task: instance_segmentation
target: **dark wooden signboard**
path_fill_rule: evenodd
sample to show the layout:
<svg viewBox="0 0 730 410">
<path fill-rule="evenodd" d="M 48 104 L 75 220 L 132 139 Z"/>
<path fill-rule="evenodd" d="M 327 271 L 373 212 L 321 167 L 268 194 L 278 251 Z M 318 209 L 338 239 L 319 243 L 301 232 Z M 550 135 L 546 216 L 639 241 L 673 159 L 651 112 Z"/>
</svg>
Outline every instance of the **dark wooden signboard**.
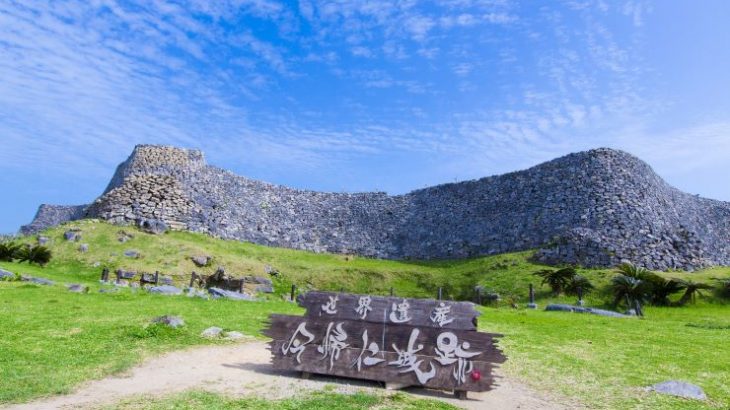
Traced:
<svg viewBox="0 0 730 410">
<path fill-rule="evenodd" d="M 270 327 L 263 332 L 272 339 L 270 344 L 273 368 L 378 381 L 404 386 L 417 386 L 461 392 L 489 390 L 494 383 L 493 369 L 506 360 L 494 342 L 501 335 L 476 331 L 478 313 L 472 303 L 323 292 L 310 292 L 298 297 L 298 303 L 307 309 L 304 316 L 270 315 Z"/>
</svg>

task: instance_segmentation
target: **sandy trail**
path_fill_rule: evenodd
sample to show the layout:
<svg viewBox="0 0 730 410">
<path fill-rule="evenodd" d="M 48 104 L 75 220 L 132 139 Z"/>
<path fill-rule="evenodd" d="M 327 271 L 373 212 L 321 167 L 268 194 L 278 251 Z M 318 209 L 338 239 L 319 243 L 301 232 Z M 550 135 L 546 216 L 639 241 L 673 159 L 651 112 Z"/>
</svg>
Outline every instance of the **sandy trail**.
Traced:
<svg viewBox="0 0 730 410">
<path fill-rule="evenodd" d="M 9 406 L 5 409 L 67 409 L 90 408 L 112 404 L 126 398 L 142 395 L 165 395 L 191 389 L 197 389 L 222 393 L 235 396 L 259 395 L 274 399 L 288 397 L 308 391 L 321 389 L 326 385 L 336 385 L 335 391 L 342 392 L 368 391 L 381 394 L 385 390 L 371 382 L 315 376 L 308 380 L 301 379 L 298 373 L 275 371 L 269 365 L 270 354 L 264 342 L 251 342 L 225 346 L 205 347 L 173 352 L 150 360 L 122 375 L 86 383 L 72 394 L 52 397 L 25 404 Z M 534 410 L 553 409 L 563 409 L 567 407 L 541 395 L 518 383 L 513 382 L 506 378 L 500 378 L 498 387 L 487 393 L 469 393 L 469 400 L 458 400 L 445 393 L 413 388 L 406 391 L 420 397 L 438 399 L 466 409 Z"/>
</svg>

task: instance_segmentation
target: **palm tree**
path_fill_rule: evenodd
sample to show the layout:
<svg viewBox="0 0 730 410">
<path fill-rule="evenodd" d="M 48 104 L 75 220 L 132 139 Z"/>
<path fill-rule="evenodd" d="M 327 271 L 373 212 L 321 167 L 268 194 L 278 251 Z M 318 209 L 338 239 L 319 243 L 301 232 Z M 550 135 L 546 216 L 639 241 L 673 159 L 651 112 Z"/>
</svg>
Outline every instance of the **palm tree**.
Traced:
<svg viewBox="0 0 730 410">
<path fill-rule="evenodd" d="M 536 272 L 533 274 L 542 278 L 542 285 L 546 284 L 551 288 L 554 295 L 557 296 L 562 292 L 563 292 L 568 285 L 570 281 L 576 274 L 575 268 L 571 267 L 566 267 L 558 270 L 546 269 Z"/>
<path fill-rule="evenodd" d="M 723 279 L 717 278 L 712 278 L 717 281 L 718 281 L 718 291 L 719 295 L 723 297 L 730 298 L 730 278 Z"/>
<path fill-rule="evenodd" d="M 11 242 L 4 242 L 0 244 L 0 261 L 4 261 L 9 262 L 16 258 L 16 255 L 19 250 L 20 246 L 18 244 Z"/>
<path fill-rule="evenodd" d="M 582 289 L 581 290 L 583 294 L 588 294 L 596 288 L 588 279 L 581 275 L 575 274 L 568 282 L 564 290 L 567 295 L 578 295 L 578 289 Z"/>
<path fill-rule="evenodd" d="M 651 304 L 662 306 L 668 306 L 670 303 L 669 296 L 685 289 L 684 285 L 681 281 L 674 279 L 666 279 L 652 272 L 647 272 L 642 274 L 642 279 L 645 284 Z"/>
<path fill-rule="evenodd" d="M 620 265 L 617 269 L 618 273 L 619 273 L 625 276 L 632 277 L 636 279 L 643 279 L 645 275 L 646 275 L 652 272 L 643 267 L 638 266 L 633 264 L 629 262 L 625 262 Z"/>
<path fill-rule="evenodd" d="M 635 307 L 636 302 L 640 303 L 647 299 L 647 285 L 643 280 L 630 276 L 621 274 L 614 277 L 611 282 L 611 290 L 614 296 L 613 307 L 618 306 L 621 301 L 626 300 L 627 307 L 630 309 Z"/>
<path fill-rule="evenodd" d="M 37 246 L 27 245 L 20 248 L 16 255 L 20 263 L 21 262 L 35 263 L 42 266 L 46 265 L 50 260 L 52 256 L 51 250 L 44 246 Z"/>
<path fill-rule="evenodd" d="M 702 296 L 701 290 L 710 290 L 715 288 L 712 285 L 704 283 L 696 282 L 689 280 L 685 280 L 677 279 L 684 287 L 684 293 L 680 299 L 677 303 L 680 306 L 687 304 L 689 302 L 694 302 L 696 298 L 696 294 Z"/>
</svg>

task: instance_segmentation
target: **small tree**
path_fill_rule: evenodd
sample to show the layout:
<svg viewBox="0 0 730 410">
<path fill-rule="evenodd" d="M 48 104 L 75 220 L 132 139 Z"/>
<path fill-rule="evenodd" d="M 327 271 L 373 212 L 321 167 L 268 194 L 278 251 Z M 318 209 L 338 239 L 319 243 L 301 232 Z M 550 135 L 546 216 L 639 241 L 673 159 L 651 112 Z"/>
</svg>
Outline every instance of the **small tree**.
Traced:
<svg viewBox="0 0 730 410">
<path fill-rule="evenodd" d="M 630 276 L 619 274 L 612 279 L 611 284 L 611 290 L 614 296 L 613 307 L 618 306 L 621 302 L 626 301 L 626 304 L 629 309 L 634 308 L 637 301 L 640 304 L 647 299 L 647 287 L 645 282 L 640 279 Z"/>
<path fill-rule="evenodd" d="M 16 255 L 17 259 L 21 262 L 35 263 L 39 265 L 44 266 L 51 260 L 52 254 L 51 250 L 44 246 L 39 246 L 27 245 L 20 248 Z"/>
<path fill-rule="evenodd" d="M 551 288 L 553 295 L 557 296 L 565 290 L 574 276 L 576 276 L 576 270 L 572 267 L 568 267 L 556 270 L 550 269 L 541 270 L 533 274 L 542 278 L 542 285 L 546 284 Z"/>
<path fill-rule="evenodd" d="M 730 279 L 724 279 L 714 278 L 718 283 L 717 291 L 719 295 L 720 296 L 726 298 L 730 298 Z"/>
<path fill-rule="evenodd" d="M 581 275 L 575 274 L 568 282 L 565 288 L 566 295 L 578 295 L 578 289 L 580 289 L 584 295 L 589 293 L 593 291 L 595 287 L 588 279 Z"/>
<path fill-rule="evenodd" d="M 0 261 L 10 262 L 17 258 L 17 254 L 20 248 L 18 244 L 11 242 L 2 242 L 0 245 Z"/>
<path fill-rule="evenodd" d="M 681 283 L 684 288 L 684 293 L 680 299 L 677 303 L 677 305 L 681 306 L 685 305 L 690 302 L 694 302 L 697 295 L 702 295 L 701 290 L 710 290 L 715 288 L 712 285 L 704 283 L 694 282 L 690 280 L 682 280 L 678 279 L 677 281 Z"/>
</svg>

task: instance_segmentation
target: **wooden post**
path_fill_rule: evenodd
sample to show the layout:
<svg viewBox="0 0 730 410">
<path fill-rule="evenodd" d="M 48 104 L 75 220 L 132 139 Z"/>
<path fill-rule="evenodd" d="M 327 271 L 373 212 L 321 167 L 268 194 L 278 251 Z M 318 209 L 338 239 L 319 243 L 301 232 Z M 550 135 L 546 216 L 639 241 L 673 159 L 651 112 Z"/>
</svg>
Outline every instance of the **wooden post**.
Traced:
<svg viewBox="0 0 730 410">
<path fill-rule="evenodd" d="M 119 284 L 121 279 L 121 270 L 119 269 L 115 272 L 116 274 L 116 283 Z"/>
<path fill-rule="evenodd" d="M 293 303 L 295 301 L 296 285 L 294 284 L 292 284 L 291 288 L 290 299 Z"/>
<path fill-rule="evenodd" d="M 109 269 L 107 268 L 103 268 L 101 276 L 101 280 L 104 282 L 108 282 L 109 278 Z"/>
<path fill-rule="evenodd" d="M 239 293 L 243 294 L 244 284 L 244 280 L 240 280 L 239 285 Z"/>
<path fill-rule="evenodd" d="M 583 296 L 583 290 L 581 286 L 578 286 L 577 288 L 578 304 L 579 306 L 583 306 L 584 305 Z"/>
<path fill-rule="evenodd" d="M 534 288 L 532 283 L 530 283 L 529 286 L 529 303 L 533 304 L 535 303 L 535 299 Z"/>
<path fill-rule="evenodd" d="M 390 289 L 390 295 L 391 297 L 394 296 L 394 289 L 392 286 Z"/>
<path fill-rule="evenodd" d="M 192 288 L 197 275 L 195 274 L 197 273 L 193 272 L 192 271 L 191 276 L 189 287 Z"/>
<path fill-rule="evenodd" d="M 154 281 L 156 286 L 159 285 L 159 271 L 155 271 L 154 277 Z"/>
<path fill-rule="evenodd" d="M 437 299 L 440 300 L 442 300 L 442 287 L 439 287 L 438 290 L 438 295 Z"/>
</svg>

